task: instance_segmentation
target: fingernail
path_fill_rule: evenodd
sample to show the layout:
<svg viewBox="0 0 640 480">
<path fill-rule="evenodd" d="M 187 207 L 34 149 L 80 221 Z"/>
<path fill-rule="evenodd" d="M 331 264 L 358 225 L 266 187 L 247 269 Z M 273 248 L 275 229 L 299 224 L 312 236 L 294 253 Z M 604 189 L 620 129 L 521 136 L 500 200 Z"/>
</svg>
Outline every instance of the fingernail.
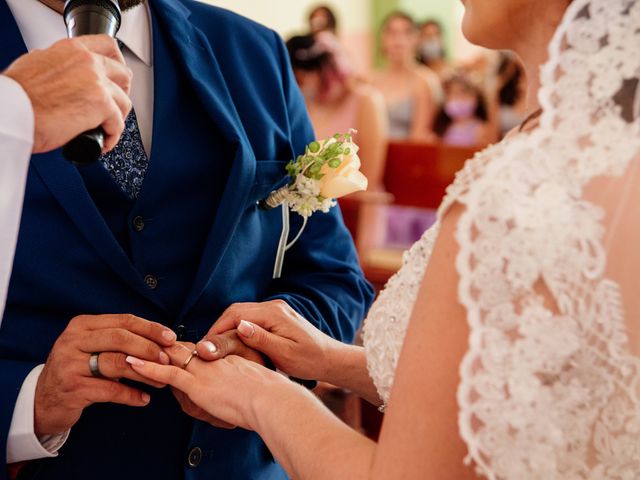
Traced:
<svg viewBox="0 0 640 480">
<path fill-rule="evenodd" d="M 170 330 L 164 330 L 162 333 L 163 338 L 168 341 L 171 342 L 175 341 L 177 338 L 176 333 Z"/>
<path fill-rule="evenodd" d="M 169 356 L 164 352 L 160 352 L 159 358 L 160 356 L 160 362 L 164 365 L 168 365 L 171 363 L 170 360 Z"/>
<path fill-rule="evenodd" d="M 133 366 L 137 366 L 140 367 L 145 365 L 145 362 L 135 357 L 131 356 L 127 356 L 126 361 L 128 363 Z"/>
<path fill-rule="evenodd" d="M 202 344 L 202 345 L 211 355 L 216 354 L 218 350 L 214 343 L 213 343 L 209 341 L 204 341 L 200 343 Z"/>
<path fill-rule="evenodd" d="M 150 395 L 146 393 L 142 393 L 141 396 L 142 399 L 145 404 L 149 403 L 151 399 Z"/>
<path fill-rule="evenodd" d="M 253 336 L 255 329 L 253 324 L 244 320 L 242 320 L 238 326 L 238 332 L 242 335 L 249 338 Z"/>
</svg>

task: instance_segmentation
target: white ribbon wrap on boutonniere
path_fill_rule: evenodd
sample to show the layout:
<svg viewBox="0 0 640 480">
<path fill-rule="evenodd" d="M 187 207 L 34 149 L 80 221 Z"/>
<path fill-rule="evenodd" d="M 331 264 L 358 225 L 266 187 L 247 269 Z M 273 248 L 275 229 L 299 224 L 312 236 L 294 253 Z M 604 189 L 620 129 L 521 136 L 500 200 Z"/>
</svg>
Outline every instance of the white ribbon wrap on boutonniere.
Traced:
<svg viewBox="0 0 640 480">
<path fill-rule="evenodd" d="M 282 220 L 283 226 L 274 268 L 273 279 L 281 278 L 285 254 L 299 239 L 303 233 L 309 218 L 316 212 L 328 213 L 337 203 L 336 199 L 355 192 L 367 190 L 368 180 L 360 171 L 361 162 L 358 156 L 359 147 L 353 142 L 354 129 L 348 133 L 336 135 L 330 139 L 313 142 L 306 147 L 305 154 L 290 162 L 286 168 L 292 180 L 290 184 L 270 194 L 260 205 L 267 209 L 282 208 Z M 288 240 L 290 232 L 290 210 L 303 217 L 303 225 L 294 239 L 290 243 Z"/>
</svg>

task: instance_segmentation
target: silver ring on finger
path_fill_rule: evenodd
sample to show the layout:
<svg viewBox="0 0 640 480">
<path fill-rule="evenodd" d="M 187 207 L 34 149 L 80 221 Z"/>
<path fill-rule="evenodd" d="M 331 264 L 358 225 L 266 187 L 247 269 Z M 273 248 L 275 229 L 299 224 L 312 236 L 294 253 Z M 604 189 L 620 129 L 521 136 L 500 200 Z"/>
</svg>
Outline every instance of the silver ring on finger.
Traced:
<svg viewBox="0 0 640 480">
<path fill-rule="evenodd" d="M 183 363 L 182 368 L 182 369 L 186 369 L 190 363 L 193 359 L 194 358 L 198 356 L 197 350 L 194 349 L 190 354 L 185 360 Z"/>
<path fill-rule="evenodd" d="M 91 373 L 93 377 L 102 379 L 107 378 L 100 372 L 99 365 L 99 357 L 100 353 L 93 353 L 89 358 L 89 368 Z"/>
</svg>

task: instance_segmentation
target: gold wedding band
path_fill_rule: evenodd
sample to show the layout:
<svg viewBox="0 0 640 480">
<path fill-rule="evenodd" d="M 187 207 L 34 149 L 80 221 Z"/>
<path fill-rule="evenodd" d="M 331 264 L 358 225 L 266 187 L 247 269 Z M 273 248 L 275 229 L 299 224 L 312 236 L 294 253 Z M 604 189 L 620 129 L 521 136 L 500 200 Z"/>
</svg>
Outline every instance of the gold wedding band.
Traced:
<svg viewBox="0 0 640 480">
<path fill-rule="evenodd" d="M 182 369 L 186 369 L 190 363 L 193 359 L 193 358 L 198 356 L 197 350 L 193 350 L 183 363 Z"/>
</svg>

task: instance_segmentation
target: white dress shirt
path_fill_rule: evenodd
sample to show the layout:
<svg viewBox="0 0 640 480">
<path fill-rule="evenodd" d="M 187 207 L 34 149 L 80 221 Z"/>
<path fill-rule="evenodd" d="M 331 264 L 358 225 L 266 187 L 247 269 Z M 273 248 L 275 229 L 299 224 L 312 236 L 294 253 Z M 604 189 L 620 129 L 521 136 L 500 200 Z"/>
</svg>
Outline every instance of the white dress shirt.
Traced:
<svg viewBox="0 0 640 480">
<path fill-rule="evenodd" d="M 22 189 L 16 180 L 28 165 L 33 139 L 33 114 L 30 102 L 19 86 L 4 77 L 0 77 L 0 103 L 3 107 L 0 111 L 0 159 L 0 192 L 5 192 L 11 175 L 11 186 L 16 192 L 12 211 L 5 215 L 17 225 L 14 229 L 0 232 L 0 246 L 3 256 L 14 245 L 19 215 L 14 206 L 21 202 Z M 151 19 L 147 4 L 126 11 L 123 15 L 121 29 L 116 37 L 127 46 L 123 51 L 126 62 L 134 74 L 130 96 L 135 110 L 145 151 L 150 155 L 152 139 L 153 117 L 153 75 Z M 69 432 L 51 437 L 37 438 L 34 432 L 34 409 L 36 385 L 43 366 L 39 365 L 33 370 L 24 381 L 15 406 L 7 442 L 6 462 L 12 463 L 55 456 L 64 443 Z M 61 15 L 36 0 L 7 0 L 28 50 L 45 49 L 57 41 L 66 38 L 66 29 Z M 3 261 L 0 265 L 0 295 L 6 288 L 3 279 L 8 280 L 10 264 L 5 270 Z M 5 135 L 17 145 L 5 155 L 3 151 Z M 4 197 L 0 197 L 0 224 L 4 226 L 5 206 Z M 15 110 L 7 109 L 5 105 L 13 106 Z M 5 158 L 15 160 L 12 165 Z"/>
</svg>

